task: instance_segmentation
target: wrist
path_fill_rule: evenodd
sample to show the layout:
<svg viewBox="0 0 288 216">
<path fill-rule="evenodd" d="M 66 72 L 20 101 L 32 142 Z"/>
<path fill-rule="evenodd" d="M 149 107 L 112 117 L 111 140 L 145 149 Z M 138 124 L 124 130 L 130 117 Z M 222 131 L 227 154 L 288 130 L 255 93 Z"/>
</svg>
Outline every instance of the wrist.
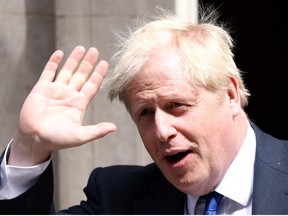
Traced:
<svg viewBox="0 0 288 216">
<path fill-rule="evenodd" d="M 36 142 L 34 137 L 30 136 L 23 135 L 20 133 L 18 131 L 15 137 L 11 143 L 8 157 L 7 158 L 7 163 L 8 165 L 21 166 L 31 166 L 48 161 L 51 156 L 51 152 L 48 151 L 44 149 L 41 145 L 42 144 Z"/>
</svg>

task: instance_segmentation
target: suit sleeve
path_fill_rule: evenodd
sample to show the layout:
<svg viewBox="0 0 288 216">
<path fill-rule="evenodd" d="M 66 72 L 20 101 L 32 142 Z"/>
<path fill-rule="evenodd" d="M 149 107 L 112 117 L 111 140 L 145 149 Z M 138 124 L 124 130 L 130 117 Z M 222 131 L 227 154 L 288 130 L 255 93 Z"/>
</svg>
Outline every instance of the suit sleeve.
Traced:
<svg viewBox="0 0 288 216">
<path fill-rule="evenodd" d="M 39 178 L 37 182 L 28 190 L 24 193 L 12 199 L 0 200 L 0 214 L 25 214 L 29 215 L 34 214 L 54 214 L 53 195 L 53 174 L 52 161 L 47 168 L 42 174 Z M 1 162 L 3 158 L 3 154 L 2 153 L 1 160 Z"/>
</svg>

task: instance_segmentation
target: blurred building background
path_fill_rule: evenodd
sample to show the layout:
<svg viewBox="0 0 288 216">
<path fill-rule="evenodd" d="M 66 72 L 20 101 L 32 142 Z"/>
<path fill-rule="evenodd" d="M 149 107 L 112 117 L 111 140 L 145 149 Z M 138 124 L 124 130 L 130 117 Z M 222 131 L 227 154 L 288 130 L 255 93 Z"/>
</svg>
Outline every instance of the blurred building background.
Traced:
<svg viewBox="0 0 288 216">
<path fill-rule="evenodd" d="M 23 102 L 38 78 L 50 55 L 57 49 L 62 49 L 66 54 L 65 58 L 75 46 L 80 45 L 87 47 L 94 46 L 99 49 L 101 59 L 109 60 L 116 49 L 115 45 L 116 41 L 113 32 L 117 30 L 127 30 L 127 26 L 133 26 L 138 17 L 148 15 L 158 6 L 175 12 L 179 15 L 194 22 L 196 18 L 197 0 L 0 0 L 0 101 L 0 150 L 3 151 L 15 132 L 17 125 L 18 115 Z M 249 87 L 252 91 L 251 105 L 248 110 L 249 116 L 265 130 L 280 138 L 288 138 L 287 107 L 283 103 L 287 97 L 287 81 L 284 71 L 287 75 L 287 68 L 284 57 L 279 53 L 285 46 L 283 33 L 281 27 L 276 31 L 274 19 L 276 14 L 270 11 L 275 8 L 267 1 L 258 1 L 258 3 L 246 3 L 240 0 L 230 1 L 215 1 L 203 0 L 200 4 L 215 4 L 231 22 L 234 27 L 234 32 L 237 37 L 236 59 L 239 67 L 247 72 L 246 79 Z M 90 172 L 96 167 L 117 164 L 136 164 L 143 165 L 151 162 L 151 158 L 146 151 L 130 118 L 122 105 L 116 101 L 112 103 L 108 100 L 105 92 L 100 92 L 89 107 L 86 115 L 85 124 L 93 124 L 103 121 L 113 121 L 118 127 L 118 131 L 101 139 L 78 148 L 63 150 L 54 154 L 55 180 L 55 200 L 56 208 L 65 208 L 72 205 L 78 204 L 81 199 L 85 199 L 82 189 L 86 185 Z"/>
</svg>

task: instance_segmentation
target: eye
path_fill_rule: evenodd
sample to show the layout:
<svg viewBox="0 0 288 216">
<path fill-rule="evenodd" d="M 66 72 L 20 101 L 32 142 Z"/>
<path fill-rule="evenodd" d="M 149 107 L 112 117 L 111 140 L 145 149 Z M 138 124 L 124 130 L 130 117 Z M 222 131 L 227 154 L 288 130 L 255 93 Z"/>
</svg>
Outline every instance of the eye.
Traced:
<svg viewBox="0 0 288 216">
<path fill-rule="evenodd" d="M 146 108 L 148 109 L 143 109 L 140 114 L 140 116 L 146 116 L 155 112 L 151 109 Z"/>
<path fill-rule="evenodd" d="M 167 112 L 168 112 L 176 116 L 179 116 L 183 114 L 187 111 L 189 110 L 189 105 L 183 103 L 177 102 L 173 102 L 169 104 L 167 108 Z"/>
<path fill-rule="evenodd" d="M 183 106 L 183 104 L 182 103 L 174 102 L 170 105 L 170 108 L 175 108 Z"/>
</svg>

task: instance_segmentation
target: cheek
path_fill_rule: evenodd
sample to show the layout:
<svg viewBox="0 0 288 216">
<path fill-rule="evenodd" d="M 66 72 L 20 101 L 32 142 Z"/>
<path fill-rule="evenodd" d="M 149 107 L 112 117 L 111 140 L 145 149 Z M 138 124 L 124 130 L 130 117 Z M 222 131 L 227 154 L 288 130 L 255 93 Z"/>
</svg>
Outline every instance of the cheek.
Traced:
<svg viewBox="0 0 288 216">
<path fill-rule="evenodd" d="M 139 128 L 138 126 L 138 131 L 142 140 L 142 143 L 143 141 L 145 147 L 150 154 L 151 145 L 152 147 L 153 145 L 153 135 L 152 130 L 151 130 L 147 128 L 139 129 Z"/>
<path fill-rule="evenodd" d="M 138 128 L 139 133 L 143 143 L 145 147 L 149 154 L 153 157 L 153 152 L 155 152 L 156 144 L 154 140 L 153 131 L 148 129 L 147 128 L 142 130 Z"/>
</svg>

